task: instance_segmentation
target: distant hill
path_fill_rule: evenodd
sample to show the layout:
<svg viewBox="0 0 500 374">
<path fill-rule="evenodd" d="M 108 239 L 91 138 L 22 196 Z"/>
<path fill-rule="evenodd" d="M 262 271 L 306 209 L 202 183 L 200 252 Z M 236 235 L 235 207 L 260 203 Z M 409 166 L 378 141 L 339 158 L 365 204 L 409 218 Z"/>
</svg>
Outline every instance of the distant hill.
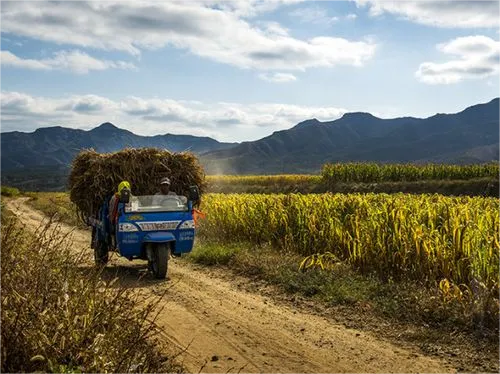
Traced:
<svg viewBox="0 0 500 374">
<path fill-rule="evenodd" d="M 82 149 L 93 148 L 98 152 L 112 152 L 128 147 L 157 147 L 176 152 L 188 150 L 198 154 L 219 149 L 225 149 L 233 146 L 237 143 L 222 143 L 208 137 L 200 137 L 185 135 L 175 135 L 171 134 L 152 136 L 140 136 L 126 130 L 121 129 L 110 123 L 104 123 L 98 127 L 88 131 L 66 128 L 58 126 L 38 129 L 31 133 L 15 132 L 6 132 L 1 134 L 1 163 L 2 173 L 11 171 L 20 172 L 24 169 L 37 169 L 41 167 L 68 167 L 75 155 Z"/>
<path fill-rule="evenodd" d="M 368 113 L 348 113 L 336 121 L 322 122 L 315 119 L 305 121 L 288 130 L 278 131 L 267 137 L 253 142 L 244 142 L 232 148 L 208 152 L 201 157 L 207 173 L 218 174 L 246 174 L 305 173 L 318 172 L 324 162 L 371 161 L 386 163 L 409 162 L 477 163 L 498 160 L 499 138 L 499 99 L 497 98 L 487 103 L 475 105 L 455 114 L 439 114 L 423 119 L 408 117 L 389 119 L 378 118 Z"/>
</svg>

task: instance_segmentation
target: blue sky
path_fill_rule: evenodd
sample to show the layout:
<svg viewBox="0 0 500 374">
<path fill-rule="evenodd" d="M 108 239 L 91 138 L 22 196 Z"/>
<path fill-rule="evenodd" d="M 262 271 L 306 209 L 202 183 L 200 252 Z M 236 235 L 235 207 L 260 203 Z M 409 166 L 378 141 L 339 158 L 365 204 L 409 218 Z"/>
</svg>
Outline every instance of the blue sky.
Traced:
<svg viewBox="0 0 500 374">
<path fill-rule="evenodd" d="M 1 52 L 2 131 L 32 131 L 37 128 L 56 125 L 88 129 L 107 121 L 142 135 L 171 133 L 210 136 L 222 141 L 244 141 L 258 139 L 307 119 L 333 120 L 350 111 L 367 111 L 384 118 L 403 116 L 427 117 L 438 112 L 452 113 L 499 96 L 499 7 L 497 1 L 330 1 L 271 0 L 229 1 L 198 0 L 194 1 L 110 2 L 1 2 Z"/>
</svg>

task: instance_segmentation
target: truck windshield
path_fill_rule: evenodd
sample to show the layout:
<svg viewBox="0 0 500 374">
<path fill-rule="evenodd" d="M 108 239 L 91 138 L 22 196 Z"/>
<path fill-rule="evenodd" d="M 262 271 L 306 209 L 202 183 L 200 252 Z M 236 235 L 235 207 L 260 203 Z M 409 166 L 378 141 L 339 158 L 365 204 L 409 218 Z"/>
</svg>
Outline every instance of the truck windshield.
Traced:
<svg viewBox="0 0 500 374">
<path fill-rule="evenodd" d="M 145 195 L 143 196 L 131 196 L 129 203 L 125 207 L 125 212 L 169 212 L 188 211 L 187 197 L 179 195 Z"/>
</svg>

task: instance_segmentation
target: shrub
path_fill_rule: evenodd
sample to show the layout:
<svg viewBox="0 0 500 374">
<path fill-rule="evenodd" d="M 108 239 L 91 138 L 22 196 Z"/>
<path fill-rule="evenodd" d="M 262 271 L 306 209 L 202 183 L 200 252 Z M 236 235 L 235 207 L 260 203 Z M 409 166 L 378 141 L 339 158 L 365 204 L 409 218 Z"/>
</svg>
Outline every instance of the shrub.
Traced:
<svg viewBox="0 0 500 374">
<path fill-rule="evenodd" d="M 14 197 L 20 194 L 20 192 L 17 188 L 5 186 L 2 186 L 1 189 L 1 196 L 12 197 Z"/>
</svg>

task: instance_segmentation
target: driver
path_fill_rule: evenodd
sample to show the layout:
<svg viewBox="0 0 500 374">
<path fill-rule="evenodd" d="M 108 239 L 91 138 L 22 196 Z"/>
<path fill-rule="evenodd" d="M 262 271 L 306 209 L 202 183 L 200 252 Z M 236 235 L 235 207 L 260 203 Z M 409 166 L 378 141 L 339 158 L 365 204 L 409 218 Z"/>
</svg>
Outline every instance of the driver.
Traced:
<svg viewBox="0 0 500 374">
<path fill-rule="evenodd" d="M 161 179 L 159 187 L 160 191 L 156 193 L 154 197 L 153 198 L 153 205 L 162 205 L 163 202 L 168 199 L 166 196 L 177 196 L 176 192 L 170 191 L 171 180 L 167 177 L 165 177 Z"/>
</svg>

